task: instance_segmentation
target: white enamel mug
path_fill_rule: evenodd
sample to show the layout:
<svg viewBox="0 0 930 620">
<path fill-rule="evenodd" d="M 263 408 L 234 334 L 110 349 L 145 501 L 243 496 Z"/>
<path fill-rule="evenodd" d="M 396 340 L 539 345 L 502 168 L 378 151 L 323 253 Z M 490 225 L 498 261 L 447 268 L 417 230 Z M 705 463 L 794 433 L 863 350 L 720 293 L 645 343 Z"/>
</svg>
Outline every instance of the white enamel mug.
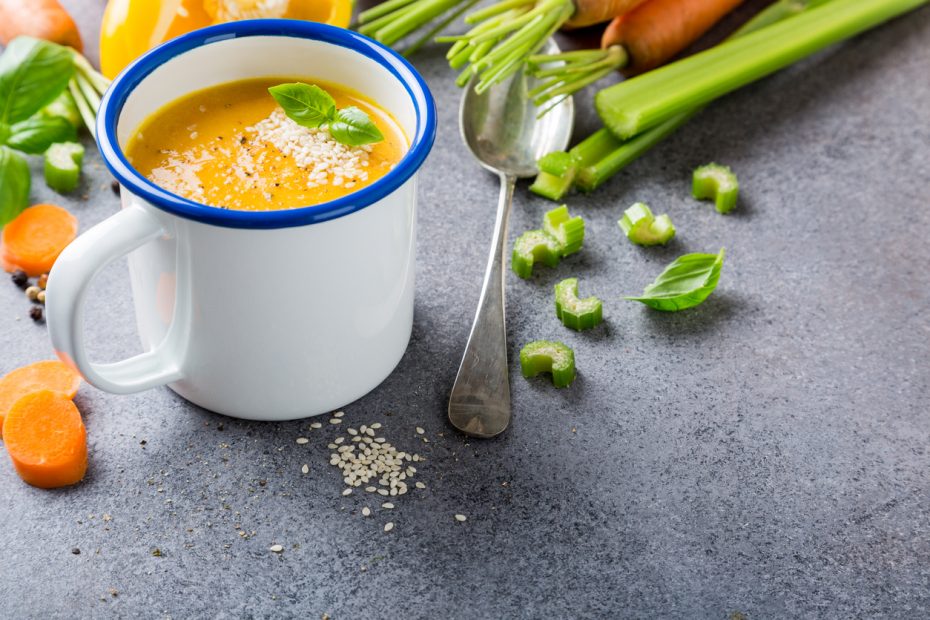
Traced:
<svg viewBox="0 0 930 620">
<path fill-rule="evenodd" d="M 91 385 L 113 393 L 132 393 L 163 385 L 203 408 L 235 417 L 260 420 L 287 420 L 325 413 L 362 397 L 386 378 L 401 359 L 411 334 L 414 296 L 416 176 L 435 139 L 435 108 L 429 89 L 413 68 L 393 51 L 353 32 L 315 23 L 286 20 L 257 20 L 216 25 L 172 40 L 141 57 L 115 80 L 99 108 L 97 142 L 107 165 L 121 185 L 122 211 L 82 234 L 59 257 L 50 275 L 47 293 L 47 319 L 51 339 L 59 357 L 77 369 Z M 162 106 L 186 94 L 218 83 L 263 76 L 291 76 L 333 82 L 363 93 L 393 115 L 411 141 L 407 154 L 384 178 L 345 197 L 317 206 L 269 212 L 233 211 L 204 206 L 162 190 L 133 169 L 122 150 L 139 123 Z M 103 266 L 128 254 L 137 323 L 145 353 L 117 363 L 102 364 L 89 361 L 83 341 L 83 305 L 91 280 Z"/>
</svg>

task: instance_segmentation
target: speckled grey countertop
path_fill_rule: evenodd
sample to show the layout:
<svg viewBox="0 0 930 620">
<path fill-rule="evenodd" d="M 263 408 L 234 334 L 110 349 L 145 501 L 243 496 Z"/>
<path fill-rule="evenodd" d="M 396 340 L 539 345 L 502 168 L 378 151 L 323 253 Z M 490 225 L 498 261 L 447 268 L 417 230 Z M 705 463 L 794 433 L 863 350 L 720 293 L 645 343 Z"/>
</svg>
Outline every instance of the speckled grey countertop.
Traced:
<svg viewBox="0 0 930 620">
<path fill-rule="evenodd" d="M 342 481 L 328 462 L 332 426 L 308 431 L 309 421 L 267 425 L 229 419 L 195 408 L 164 388 L 128 397 L 107 394 L 84 385 L 76 399 L 88 427 L 91 465 L 81 485 L 49 493 L 22 484 L 4 455 L 0 460 L 0 615 L 9 618 L 137 617 L 468 618 L 619 618 L 926 617 L 930 612 L 930 298 L 926 265 L 930 259 L 930 10 L 925 8 L 720 101 L 593 196 L 573 196 L 568 204 L 588 220 L 585 251 L 527 281 L 508 279 L 510 358 L 530 339 L 559 337 L 575 348 L 580 375 L 573 388 L 557 392 L 543 380 L 525 381 L 511 362 L 515 423 L 494 441 L 469 441 L 445 424 L 445 404 L 476 303 L 497 195 L 497 180 L 471 163 L 455 128 L 459 95 L 437 49 L 415 59 L 437 96 L 441 123 L 437 145 L 421 176 L 416 316 L 411 346 L 395 373 L 371 394 L 346 407 L 345 426 L 380 421 L 388 439 L 427 458 L 417 475 L 428 487 L 397 499 L 390 513 L 365 494 L 341 497 Z M 701 308 L 662 315 L 620 298 L 649 282 L 676 254 L 728 248 L 720 288 Z M 137 350 L 125 264 L 108 267 L 92 292 L 87 331 L 97 358 L 114 360 Z M 0 284 L 0 371 L 52 355 L 46 332 L 27 318 L 28 304 L 13 284 Z M 581 277 L 583 292 L 605 299 L 605 325 L 580 335 L 561 327 L 550 308 L 552 283 L 568 275 Z M 737 169 L 744 192 L 738 210 L 726 218 L 689 198 L 689 172 L 712 159 Z M 615 222 L 627 205 L 640 199 L 673 216 L 680 237 L 666 249 L 638 249 L 621 238 Z M 74 210 L 85 229 L 113 213 L 118 205 L 98 156 L 91 151 L 78 200 L 61 200 L 37 185 L 35 199 L 55 199 Z M 531 195 L 519 188 L 511 235 L 535 226 L 548 203 Z M 579 100 L 581 133 L 595 127 L 589 92 Z M 85 35 L 93 32 L 100 1 L 82 10 Z"/>
</svg>

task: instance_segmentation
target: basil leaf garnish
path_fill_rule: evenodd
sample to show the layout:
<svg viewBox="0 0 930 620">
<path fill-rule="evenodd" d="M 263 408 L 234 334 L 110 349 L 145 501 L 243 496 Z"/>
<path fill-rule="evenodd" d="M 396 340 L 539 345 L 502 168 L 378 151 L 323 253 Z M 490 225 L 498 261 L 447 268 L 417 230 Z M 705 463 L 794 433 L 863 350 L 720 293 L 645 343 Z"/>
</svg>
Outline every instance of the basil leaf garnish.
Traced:
<svg viewBox="0 0 930 620">
<path fill-rule="evenodd" d="M 337 111 L 336 118 L 329 126 L 330 133 L 335 140 L 345 145 L 356 146 L 378 142 L 384 139 L 381 132 L 364 111 L 356 107 L 352 106 Z"/>
<path fill-rule="evenodd" d="M 25 120 L 55 99 L 66 87 L 74 72 L 72 52 L 62 46 L 30 37 L 20 36 L 10 42 L 0 57 L 0 121 L 11 125 Z"/>
<path fill-rule="evenodd" d="M 700 305 L 714 290 L 718 283 L 725 254 L 723 247 L 717 255 L 697 253 L 681 256 L 672 263 L 658 276 L 654 282 L 646 287 L 641 296 L 624 298 L 629 300 L 638 301 L 654 309 L 664 311 L 677 311 Z"/>
<path fill-rule="evenodd" d="M 30 170 L 25 159 L 6 146 L 0 146 L 0 229 L 16 217 L 28 204 L 31 181 Z"/>
<path fill-rule="evenodd" d="M 311 128 L 316 128 L 333 120 L 336 115 L 336 104 L 332 96 L 320 87 L 303 83 L 290 83 L 279 85 L 269 88 L 269 92 L 283 109 L 288 117 L 304 127 Z"/>
<path fill-rule="evenodd" d="M 37 115 L 14 125 L 10 128 L 10 135 L 6 142 L 9 147 L 30 154 L 40 154 L 46 151 L 51 144 L 59 142 L 74 142 L 77 138 L 76 129 L 69 121 L 61 117 L 48 117 Z"/>
</svg>

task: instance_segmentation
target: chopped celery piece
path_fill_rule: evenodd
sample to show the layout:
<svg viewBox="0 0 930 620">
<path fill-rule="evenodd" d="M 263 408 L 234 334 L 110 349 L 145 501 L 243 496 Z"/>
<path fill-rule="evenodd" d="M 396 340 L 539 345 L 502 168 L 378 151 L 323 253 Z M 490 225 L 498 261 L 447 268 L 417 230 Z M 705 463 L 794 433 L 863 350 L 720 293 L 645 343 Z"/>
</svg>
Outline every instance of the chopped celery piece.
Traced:
<svg viewBox="0 0 930 620">
<path fill-rule="evenodd" d="M 602 323 L 602 302 L 596 297 L 590 297 L 583 299 L 578 298 L 578 278 L 568 278 L 555 285 L 555 307 L 557 316 L 565 326 L 580 331 L 593 328 Z"/>
<path fill-rule="evenodd" d="M 629 240 L 636 244 L 645 246 L 665 244 L 675 235 L 675 229 L 668 215 L 654 216 L 647 204 L 639 202 L 634 204 L 625 211 L 623 217 L 617 222 Z"/>
<path fill-rule="evenodd" d="M 556 151 L 543 156 L 537 163 L 539 169 L 539 173 L 533 184 L 529 188 L 532 192 L 554 201 L 560 200 L 571 188 L 574 181 L 575 173 L 573 158 L 568 152 Z"/>
<path fill-rule="evenodd" d="M 547 212 L 544 216 L 543 227 L 546 232 L 558 241 L 561 256 L 565 257 L 580 250 L 583 244 L 585 228 L 583 219 L 579 216 L 571 217 L 565 204 Z"/>
<path fill-rule="evenodd" d="M 717 212 L 722 213 L 727 213 L 733 209 L 737 201 L 739 188 L 737 177 L 729 167 L 712 163 L 696 169 L 693 174 L 693 197 L 699 199 L 714 199 Z"/>
<path fill-rule="evenodd" d="M 572 383 L 575 377 L 575 367 L 573 350 L 560 342 L 550 341 L 534 341 L 524 346 L 520 353 L 521 370 L 524 377 L 531 378 L 543 373 L 550 373 L 553 385 L 557 388 L 567 387 Z"/>
<path fill-rule="evenodd" d="M 533 265 L 539 260 L 550 267 L 558 266 L 560 255 L 560 246 L 558 242 L 553 236 L 542 230 L 531 230 L 523 234 L 515 240 L 511 261 L 511 269 L 520 277 L 526 279 L 532 277 Z"/>
<path fill-rule="evenodd" d="M 64 119 L 77 129 L 81 128 L 82 119 L 76 103 L 69 90 L 65 89 L 59 96 L 39 112 L 42 116 L 49 117 L 59 117 Z"/>
<path fill-rule="evenodd" d="M 48 186 L 59 193 L 66 193 L 74 190 L 77 186 L 84 154 L 84 148 L 81 144 L 73 142 L 64 142 L 51 145 L 45 153 L 44 160 L 44 168 L 45 180 Z"/>
<path fill-rule="evenodd" d="M 550 173 L 544 171 L 540 171 L 537 176 L 532 185 L 530 185 L 529 190 L 545 198 L 555 201 L 561 200 L 568 192 L 571 188 L 574 182 L 574 171 L 561 176 Z"/>
<path fill-rule="evenodd" d="M 537 165 L 540 171 L 556 175 L 561 175 L 566 173 L 569 169 L 573 167 L 574 161 L 570 153 L 563 151 L 556 151 L 547 154 L 538 160 Z"/>
</svg>

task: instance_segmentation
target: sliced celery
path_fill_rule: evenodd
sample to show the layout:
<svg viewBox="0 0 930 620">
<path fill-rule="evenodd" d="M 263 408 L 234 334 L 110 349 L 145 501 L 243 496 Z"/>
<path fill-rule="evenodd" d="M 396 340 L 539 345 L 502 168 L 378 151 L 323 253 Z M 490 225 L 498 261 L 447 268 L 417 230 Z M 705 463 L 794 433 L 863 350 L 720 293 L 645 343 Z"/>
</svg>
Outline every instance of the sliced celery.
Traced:
<svg viewBox="0 0 930 620">
<path fill-rule="evenodd" d="M 555 307 L 557 316 L 565 326 L 580 331 L 593 328 L 602 323 L 602 302 L 595 296 L 579 299 L 578 294 L 578 278 L 568 278 L 555 285 Z"/>
<path fill-rule="evenodd" d="M 674 116 L 704 105 L 723 95 L 774 72 L 832 44 L 853 36 L 896 16 L 927 4 L 930 0 L 832 0 L 746 35 L 731 39 L 715 47 L 604 89 L 595 97 L 595 107 L 606 126 L 618 137 L 627 139 Z"/>
<path fill-rule="evenodd" d="M 533 184 L 529 187 L 530 191 L 554 201 L 560 200 L 570 189 L 574 181 L 575 169 L 573 157 L 567 152 L 559 151 L 547 154 L 536 163 L 540 171 Z"/>
<path fill-rule="evenodd" d="M 646 246 L 665 244 L 674 236 L 676 231 L 669 216 L 665 214 L 655 217 L 649 207 L 644 203 L 639 202 L 626 209 L 623 216 L 617 223 L 629 240 L 636 244 Z"/>
<path fill-rule="evenodd" d="M 714 199 L 717 212 L 722 213 L 727 213 L 733 209 L 738 198 L 739 186 L 736 176 L 729 167 L 712 163 L 693 170 L 693 196 L 697 199 Z"/>
<path fill-rule="evenodd" d="M 72 142 L 55 143 L 47 149 L 44 156 L 44 170 L 45 180 L 48 186 L 59 193 L 66 193 L 74 190 L 77 186 L 84 154 L 84 148 L 81 144 Z"/>
<path fill-rule="evenodd" d="M 534 341 L 524 346 L 520 353 L 521 372 L 525 378 L 531 378 L 543 373 L 550 373 L 553 385 L 557 388 L 567 387 L 574 381 L 576 373 L 573 350 L 561 342 L 549 341 Z"/>
<path fill-rule="evenodd" d="M 549 211 L 544 215 L 543 227 L 546 232 L 558 241 L 560 255 L 564 257 L 579 251 L 583 244 L 585 228 L 583 219 L 579 216 L 570 216 L 566 204 Z"/>
<path fill-rule="evenodd" d="M 536 262 L 541 262 L 550 267 L 554 267 L 558 265 L 560 257 L 560 244 L 553 236 L 542 230 L 531 230 L 523 234 L 515 240 L 511 261 L 511 269 L 520 277 L 526 279 L 532 276 L 533 267 Z"/>
</svg>

